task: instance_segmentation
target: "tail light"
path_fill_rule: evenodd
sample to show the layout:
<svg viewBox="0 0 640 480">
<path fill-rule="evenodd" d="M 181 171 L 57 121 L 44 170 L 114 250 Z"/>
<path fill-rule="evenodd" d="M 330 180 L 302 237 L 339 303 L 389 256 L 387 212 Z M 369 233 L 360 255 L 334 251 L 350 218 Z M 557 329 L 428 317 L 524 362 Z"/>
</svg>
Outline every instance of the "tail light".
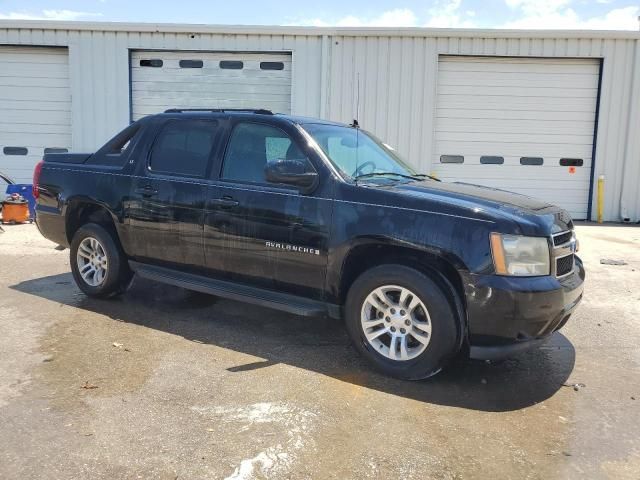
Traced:
<svg viewBox="0 0 640 480">
<path fill-rule="evenodd" d="M 44 162 L 44 160 L 41 160 L 35 167 L 34 169 L 33 178 L 32 190 L 33 196 L 35 199 L 39 198 L 39 183 L 41 172 Z"/>
</svg>

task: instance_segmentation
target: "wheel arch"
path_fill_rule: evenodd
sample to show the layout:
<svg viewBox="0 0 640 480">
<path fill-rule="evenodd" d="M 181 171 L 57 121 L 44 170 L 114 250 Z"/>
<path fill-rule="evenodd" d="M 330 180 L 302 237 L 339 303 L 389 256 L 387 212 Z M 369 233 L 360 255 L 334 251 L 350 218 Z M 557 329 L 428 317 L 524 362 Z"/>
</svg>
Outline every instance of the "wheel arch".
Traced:
<svg viewBox="0 0 640 480">
<path fill-rule="evenodd" d="M 102 226 L 114 235 L 114 241 L 119 242 L 118 234 L 116 226 L 116 221 L 113 214 L 106 206 L 85 197 L 76 197 L 68 200 L 65 211 L 65 229 L 67 240 L 70 245 L 77 230 L 87 223 L 95 223 Z"/>
<path fill-rule="evenodd" d="M 452 308 L 456 311 L 459 324 L 459 342 L 461 346 L 467 336 L 467 324 L 465 294 L 463 279 L 458 270 L 466 270 L 460 259 L 449 253 L 434 249 L 430 249 L 375 239 L 360 239 L 345 255 L 342 265 L 337 294 L 337 299 L 340 305 L 344 305 L 350 287 L 356 279 L 366 271 L 381 265 L 396 264 L 412 268 L 434 280 L 444 291 L 451 294 L 446 296 L 450 299 Z"/>
</svg>

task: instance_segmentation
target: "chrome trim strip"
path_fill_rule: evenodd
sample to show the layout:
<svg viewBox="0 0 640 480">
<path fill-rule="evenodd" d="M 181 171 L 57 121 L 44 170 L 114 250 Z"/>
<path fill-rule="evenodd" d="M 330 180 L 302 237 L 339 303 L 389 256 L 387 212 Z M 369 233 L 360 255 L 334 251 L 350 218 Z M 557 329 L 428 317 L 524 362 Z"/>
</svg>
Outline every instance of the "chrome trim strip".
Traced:
<svg viewBox="0 0 640 480">
<path fill-rule="evenodd" d="M 567 243 L 569 244 L 564 244 L 561 246 L 554 248 L 553 257 L 554 259 L 561 258 L 570 254 L 571 254 L 575 253 L 573 247 L 572 249 L 571 243 Z"/>
<path fill-rule="evenodd" d="M 176 178 L 162 178 L 153 176 L 153 181 L 173 181 L 198 185 L 204 187 L 208 186 L 270 194 L 290 196 L 298 196 L 305 198 L 326 201 L 333 201 L 337 203 L 360 205 L 409 211 L 464 219 L 473 221 L 493 224 L 495 222 L 491 220 L 477 218 L 441 212 L 412 208 L 346 200 L 302 195 L 298 193 L 293 193 L 284 189 L 280 192 L 269 190 L 263 190 L 255 188 L 246 188 L 230 185 L 224 185 L 218 180 L 210 180 L 206 182 L 189 181 L 188 179 Z M 103 172 L 96 170 L 73 169 L 47 166 L 47 170 L 63 171 L 81 173 L 93 175 L 97 174 L 142 179 L 150 178 L 148 177 L 119 173 Z"/>
</svg>

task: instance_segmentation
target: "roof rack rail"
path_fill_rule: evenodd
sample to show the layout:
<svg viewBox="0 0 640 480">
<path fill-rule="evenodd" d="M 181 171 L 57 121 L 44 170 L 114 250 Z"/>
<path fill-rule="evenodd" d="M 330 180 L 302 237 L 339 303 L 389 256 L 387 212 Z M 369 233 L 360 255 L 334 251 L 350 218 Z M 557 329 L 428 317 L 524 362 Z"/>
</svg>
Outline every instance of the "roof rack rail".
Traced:
<svg viewBox="0 0 640 480">
<path fill-rule="evenodd" d="M 216 113 L 231 112 L 239 112 L 260 114 L 267 115 L 273 115 L 273 112 L 271 110 L 263 109 L 245 109 L 223 108 L 172 108 L 167 110 L 163 113 L 171 113 L 194 112 L 212 112 Z"/>
</svg>

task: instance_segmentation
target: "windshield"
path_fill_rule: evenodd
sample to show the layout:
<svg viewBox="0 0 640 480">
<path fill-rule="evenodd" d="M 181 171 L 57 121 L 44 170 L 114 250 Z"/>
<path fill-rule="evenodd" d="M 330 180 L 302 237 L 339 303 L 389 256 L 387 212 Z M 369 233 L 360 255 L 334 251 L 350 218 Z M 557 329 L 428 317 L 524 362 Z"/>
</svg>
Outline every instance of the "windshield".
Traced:
<svg viewBox="0 0 640 480">
<path fill-rule="evenodd" d="M 397 153 L 390 147 L 380 141 L 371 134 L 356 128 L 336 125 L 318 124 L 304 124 L 304 129 L 310 134 L 338 170 L 346 177 L 353 179 L 361 177 L 379 178 L 390 180 L 396 180 L 409 177 L 410 178 L 418 176 L 415 170 L 398 157 Z"/>
</svg>

